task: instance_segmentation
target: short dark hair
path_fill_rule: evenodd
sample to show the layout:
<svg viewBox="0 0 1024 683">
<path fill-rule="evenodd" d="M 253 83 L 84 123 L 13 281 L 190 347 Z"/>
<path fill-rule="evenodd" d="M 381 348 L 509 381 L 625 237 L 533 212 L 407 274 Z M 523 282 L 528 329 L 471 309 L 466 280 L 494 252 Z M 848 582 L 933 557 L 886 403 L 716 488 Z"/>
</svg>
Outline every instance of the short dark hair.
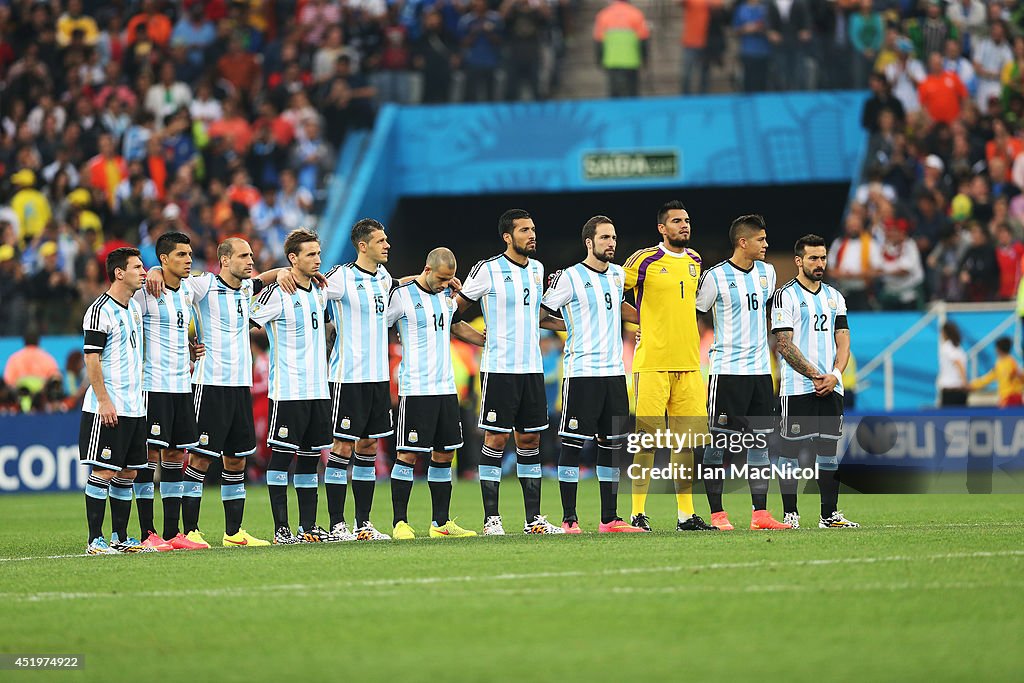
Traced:
<svg viewBox="0 0 1024 683">
<path fill-rule="evenodd" d="M 732 223 L 729 229 L 729 236 L 730 242 L 733 247 L 737 246 L 739 239 L 744 238 L 754 233 L 762 230 L 766 230 L 766 224 L 764 219 L 761 215 L 755 214 L 747 214 L 736 218 Z"/>
<path fill-rule="evenodd" d="M 598 225 L 607 224 L 613 224 L 609 217 L 602 215 L 597 215 L 588 220 L 583 227 L 582 232 L 582 238 L 585 245 L 587 239 L 595 240 L 595 238 Z"/>
<path fill-rule="evenodd" d="M 165 233 L 158 238 L 155 247 L 156 256 L 159 261 L 160 255 L 170 255 L 179 244 L 190 244 L 190 238 L 184 233 L 175 231 Z"/>
<path fill-rule="evenodd" d="M 375 231 L 380 230 L 384 230 L 384 226 L 377 220 L 370 218 L 363 218 L 356 222 L 351 231 L 351 241 L 354 247 L 358 248 L 359 242 L 364 242 L 368 241 L 371 234 Z"/>
<path fill-rule="evenodd" d="M 953 321 L 948 321 L 942 326 L 942 331 L 945 336 L 954 346 L 959 347 L 962 341 L 960 329 Z"/>
<path fill-rule="evenodd" d="M 826 245 L 824 238 L 814 234 L 807 234 L 797 240 L 794 247 L 794 254 L 799 257 L 803 257 L 807 247 L 825 247 Z"/>
<path fill-rule="evenodd" d="M 1004 336 L 999 338 L 995 342 L 995 346 L 998 351 L 1005 354 L 1009 354 L 1012 348 L 1012 340 L 1008 337 Z"/>
<path fill-rule="evenodd" d="M 137 248 L 129 247 L 122 247 L 111 251 L 106 258 L 106 269 L 109 282 L 113 283 L 115 280 L 115 270 L 118 269 L 126 270 L 129 259 L 134 256 L 141 258 L 140 252 Z"/>
<path fill-rule="evenodd" d="M 25 346 L 38 346 L 40 342 L 40 335 L 38 331 L 35 327 L 31 327 L 23 334 L 23 341 Z"/>
<path fill-rule="evenodd" d="M 284 243 L 284 249 L 286 256 L 290 254 L 298 254 L 302 244 L 310 242 L 319 242 L 319 237 L 314 231 L 304 228 L 292 230 L 287 236 Z"/>
<path fill-rule="evenodd" d="M 666 219 L 669 212 L 673 210 L 687 210 L 680 200 L 670 200 L 662 205 L 657 214 L 657 220 L 658 224 L 663 224 Z"/>
<path fill-rule="evenodd" d="M 507 233 L 511 235 L 514 229 L 514 221 L 522 219 L 528 219 L 532 217 L 526 210 L 520 209 L 508 209 L 499 218 L 498 224 L 499 236 L 500 237 Z"/>
</svg>

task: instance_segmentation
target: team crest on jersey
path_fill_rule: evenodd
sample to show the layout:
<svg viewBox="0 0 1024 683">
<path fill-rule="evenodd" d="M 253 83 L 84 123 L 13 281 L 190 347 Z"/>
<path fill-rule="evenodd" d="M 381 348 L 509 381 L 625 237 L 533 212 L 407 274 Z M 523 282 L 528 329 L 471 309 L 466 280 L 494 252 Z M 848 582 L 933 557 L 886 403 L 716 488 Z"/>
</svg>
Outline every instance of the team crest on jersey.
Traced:
<svg viewBox="0 0 1024 683">
<path fill-rule="evenodd" d="M 768 280 L 766 276 L 760 276 L 759 280 L 761 288 L 766 289 L 768 286 Z"/>
<path fill-rule="evenodd" d="M 416 431 L 410 431 L 408 437 L 409 444 L 410 443 L 417 443 L 418 441 L 418 432 Z"/>
<path fill-rule="evenodd" d="M 534 274 L 534 280 L 535 284 L 540 285 L 541 283 L 541 277 L 540 273 L 536 272 Z"/>
<path fill-rule="evenodd" d="M 133 313 L 133 317 L 135 321 L 136 325 L 141 324 L 141 319 L 138 313 Z"/>
<path fill-rule="evenodd" d="M 209 435 L 206 433 L 202 433 L 199 439 L 199 446 L 207 446 L 209 443 Z"/>
<path fill-rule="evenodd" d="M 495 422 L 496 420 L 496 411 L 491 410 L 487 413 L 486 420 L 488 422 Z"/>
<path fill-rule="evenodd" d="M 835 309 L 837 308 L 837 304 L 835 300 L 833 299 L 828 299 L 828 304 L 831 309 Z"/>
<path fill-rule="evenodd" d="M 281 438 L 287 438 L 289 433 L 289 431 L 287 427 L 283 426 L 279 428 L 278 432 L 278 436 Z"/>
<path fill-rule="evenodd" d="M 795 435 L 800 434 L 801 430 L 801 428 L 799 424 L 795 424 L 791 425 L 791 433 Z"/>
<path fill-rule="evenodd" d="M 613 282 L 616 287 L 621 287 L 622 284 L 620 276 L 616 272 L 612 277 Z"/>
<path fill-rule="evenodd" d="M 151 435 L 155 436 L 159 436 L 161 433 L 161 428 L 159 423 L 154 423 L 151 427 Z"/>
<path fill-rule="evenodd" d="M 574 430 L 578 429 L 578 420 L 575 418 L 570 418 L 569 422 L 568 420 L 568 425 L 569 429 Z"/>
<path fill-rule="evenodd" d="M 697 269 L 695 264 L 691 263 L 690 265 L 689 263 L 689 272 L 691 277 L 697 277 Z"/>
<path fill-rule="evenodd" d="M 717 419 L 718 424 L 723 426 L 727 424 L 728 422 L 728 418 L 726 414 L 720 414 Z"/>
<path fill-rule="evenodd" d="M 108 446 L 102 449 L 100 455 L 101 459 L 108 460 L 112 457 L 112 451 Z"/>
<path fill-rule="evenodd" d="M 351 423 L 349 418 L 346 417 L 341 420 L 341 428 L 345 429 L 349 428 Z"/>
</svg>

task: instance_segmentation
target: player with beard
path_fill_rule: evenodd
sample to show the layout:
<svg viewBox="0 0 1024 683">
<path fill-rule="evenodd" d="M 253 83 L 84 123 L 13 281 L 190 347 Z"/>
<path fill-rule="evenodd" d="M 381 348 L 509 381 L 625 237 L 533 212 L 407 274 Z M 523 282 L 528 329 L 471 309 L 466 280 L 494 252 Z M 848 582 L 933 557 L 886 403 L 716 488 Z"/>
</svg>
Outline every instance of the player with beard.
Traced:
<svg viewBox="0 0 1024 683">
<path fill-rule="evenodd" d="M 835 478 L 838 465 L 838 442 L 842 434 L 843 402 L 842 374 L 850 358 L 850 337 L 845 299 L 839 291 L 823 282 L 827 260 L 825 240 L 817 235 L 806 235 L 796 242 L 794 251 L 797 276 L 774 294 L 771 315 L 772 332 L 777 336 L 777 351 L 782 358 L 780 390 L 782 413 L 780 429 L 785 456 L 779 459 L 780 468 L 786 470 L 797 465 L 802 446 L 807 445 L 815 457 L 818 470 L 821 505 L 819 528 L 857 528 L 858 524 L 847 519 L 837 509 L 839 485 Z M 798 479 L 785 477 L 780 480 L 785 513 L 784 522 L 799 529 L 797 502 Z"/>
<path fill-rule="evenodd" d="M 536 254 L 536 227 L 530 213 L 521 209 L 509 209 L 498 219 L 499 234 L 506 244 L 505 252 L 475 264 L 459 294 L 458 309 L 461 315 L 474 303 L 480 302 L 487 330 L 485 345 L 481 361 L 481 407 L 478 426 L 485 431 L 479 467 L 485 519 L 483 535 L 505 535 L 498 504 L 502 456 L 510 434 L 515 433 L 517 472 L 523 491 L 526 516 L 523 533 L 534 534 L 564 533 L 563 529 L 550 523 L 540 514 L 541 484 L 540 432 L 548 427 L 548 415 L 538 327 L 562 330 L 565 325 L 541 308 L 545 267 L 531 257 Z"/>
<path fill-rule="evenodd" d="M 636 347 L 632 369 L 636 400 L 637 432 L 653 433 L 666 428 L 666 415 L 673 432 L 701 439 L 706 432 L 705 385 L 700 371 L 699 342 L 696 314 L 696 295 L 702 262 L 699 254 L 688 247 L 691 231 L 691 219 L 684 205 L 677 199 L 664 204 L 657 213 L 657 226 L 663 240 L 655 246 L 636 251 L 624 264 L 625 289 L 633 291 L 642 335 Z M 716 531 L 693 511 L 692 492 L 693 448 L 684 448 L 672 453 L 673 463 L 687 469 L 691 475 L 675 480 L 679 531 Z M 651 531 L 645 508 L 650 477 L 633 478 L 631 526 Z M 654 450 L 640 450 L 633 459 L 645 474 L 654 462 Z"/>
</svg>

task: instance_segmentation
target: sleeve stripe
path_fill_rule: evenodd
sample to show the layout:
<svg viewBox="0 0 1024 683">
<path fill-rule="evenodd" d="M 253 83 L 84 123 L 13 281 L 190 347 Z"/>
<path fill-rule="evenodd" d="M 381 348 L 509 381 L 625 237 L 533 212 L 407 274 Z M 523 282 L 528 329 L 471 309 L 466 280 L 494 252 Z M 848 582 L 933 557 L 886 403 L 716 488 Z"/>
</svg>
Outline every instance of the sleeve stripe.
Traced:
<svg viewBox="0 0 1024 683">
<path fill-rule="evenodd" d="M 643 258 L 658 250 L 658 246 L 641 249 L 637 251 L 627 259 L 623 267 L 626 268 L 630 268 Z"/>
<path fill-rule="evenodd" d="M 334 273 L 338 271 L 341 266 L 340 265 L 336 265 L 330 269 L 324 276 L 326 278 L 330 278 Z"/>
<path fill-rule="evenodd" d="M 500 253 L 499 255 L 488 259 L 481 260 L 471 269 L 469 277 L 476 277 L 481 269 L 484 265 L 493 261 L 501 257 Z"/>
<path fill-rule="evenodd" d="M 277 289 L 278 287 L 277 283 L 272 283 L 271 285 L 267 286 L 259 296 L 257 302 L 262 305 L 266 305 L 268 303 L 271 296 Z"/>
</svg>

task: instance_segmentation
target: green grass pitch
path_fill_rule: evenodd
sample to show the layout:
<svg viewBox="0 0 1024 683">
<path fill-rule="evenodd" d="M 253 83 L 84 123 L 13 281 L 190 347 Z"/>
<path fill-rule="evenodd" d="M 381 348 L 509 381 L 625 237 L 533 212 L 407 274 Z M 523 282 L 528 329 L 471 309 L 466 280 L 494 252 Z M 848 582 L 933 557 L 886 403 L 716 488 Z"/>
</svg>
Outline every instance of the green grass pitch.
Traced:
<svg viewBox="0 0 1024 683">
<path fill-rule="evenodd" d="M 85 529 L 82 495 L 0 496 L 0 605 L 0 653 L 85 654 L 84 671 L 2 672 L 1 680 L 148 680 L 531 681 L 743 681 L 1010 680 L 1019 677 L 1024 620 L 1024 541 L 1018 496 L 844 496 L 843 508 L 864 529 L 817 530 L 817 496 L 801 498 L 806 529 L 796 531 L 675 534 L 673 496 L 652 495 L 647 508 L 660 532 L 648 535 L 597 535 L 597 483 L 581 483 L 580 512 L 588 533 L 581 536 L 492 538 L 214 550 L 111 557 L 47 557 L 82 553 Z M 456 482 L 452 506 L 461 523 L 478 529 L 481 506 L 476 484 Z M 250 487 L 246 527 L 264 538 L 271 532 L 266 489 Z M 515 533 L 522 521 L 521 494 L 515 481 L 506 479 L 501 493 L 506 526 Z M 222 514 L 214 486 L 202 511 L 209 541 L 220 541 Z M 421 533 L 428 527 L 429 499 L 426 482 L 416 482 L 411 523 Z M 375 521 L 381 530 L 390 530 L 389 489 L 377 487 Z M 726 500 L 735 524 L 749 523 L 749 498 L 735 493 Z M 557 483 L 546 480 L 544 510 L 558 518 Z M 629 497 L 622 495 L 619 513 L 628 513 Z M 327 513 L 321 488 L 321 522 Z"/>
</svg>

